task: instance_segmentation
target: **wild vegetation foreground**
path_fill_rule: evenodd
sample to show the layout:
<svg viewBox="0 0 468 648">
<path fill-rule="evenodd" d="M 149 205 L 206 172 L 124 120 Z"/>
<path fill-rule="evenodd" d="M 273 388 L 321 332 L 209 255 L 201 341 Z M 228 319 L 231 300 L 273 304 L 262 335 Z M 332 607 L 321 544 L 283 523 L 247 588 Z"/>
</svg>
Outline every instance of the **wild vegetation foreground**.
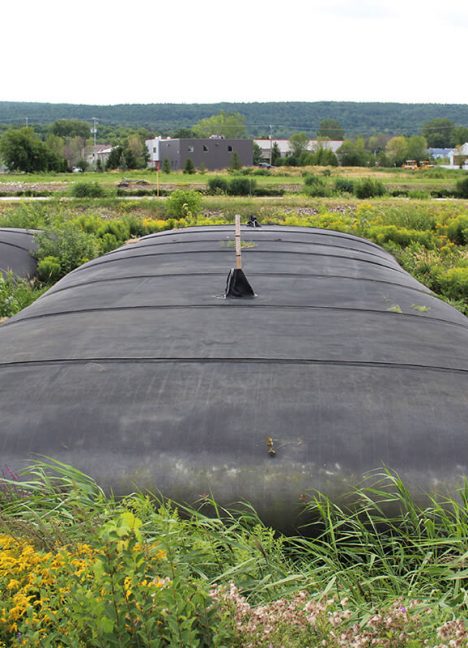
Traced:
<svg viewBox="0 0 468 648">
<path fill-rule="evenodd" d="M 237 512 L 222 510 L 210 499 L 201 500 L 199 511 L 179 507 L 139 492 L 119 500 L 105 495 L 91 479 L 69 466 L 50 461 L 30 467 L 27 481 L 19 481 L 9 470 L 0 483 L 0 646 L 130 646 L 217 646 L 270 647 L 293 646 L 358 647 L 461 647 L 467 645 L 467 555 L 468 525 L 466 513 L 468 489 L 441 502 L 429 499 L 426 507 L 417 506 L 398 477 L 387 472 L 373 474 L 353 495 L 354 507 L 346 511 L 313 491 L 307 505 L 310 522 L 303 536 L 285 537 L 264 526 L 251 508 L 243 504 Z"/>
</svg>

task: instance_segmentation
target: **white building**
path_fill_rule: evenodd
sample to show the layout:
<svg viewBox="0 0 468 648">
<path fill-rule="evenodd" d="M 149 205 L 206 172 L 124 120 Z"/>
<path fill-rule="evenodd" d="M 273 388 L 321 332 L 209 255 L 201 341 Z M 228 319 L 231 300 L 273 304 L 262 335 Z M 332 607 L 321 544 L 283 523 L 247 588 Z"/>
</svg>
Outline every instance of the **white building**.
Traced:
<svg viewBox="0 0 468 648">
<path fill-rule="evenodd" d="M 448 155 L 450 167 L 457 168 L 468 168 L 468 143 L 459 146 L 450 151 L 449 155 Z"/>
<path fill-rule="evenodd" d="M 292 152 L 292 148 L 288 139 L 255 139 L 254 143 L 258 145 L 262 151 L 262 159 L 266 161 L 270 161 L 270 152 L 275 143 L 280 151 L 281 157 L 285 157 Z M 306 147 L 308 151 L 313 152 L 321 147 L 324 149 L 331 150 L 335 155 L 337 151 L 341 146 L 344 141 L 332 140 L 309 140 Z"/>
<path fill-rule="evenodd" d="M 96 167 L 98 161 L 99 159 L 103 167 L 106 165 L 108 159 L 111 152 L 114 147 L 110 144 L 98 144 L 92 147 L 86 158 L 88 163 L 92 167 Z"/>
</svg>

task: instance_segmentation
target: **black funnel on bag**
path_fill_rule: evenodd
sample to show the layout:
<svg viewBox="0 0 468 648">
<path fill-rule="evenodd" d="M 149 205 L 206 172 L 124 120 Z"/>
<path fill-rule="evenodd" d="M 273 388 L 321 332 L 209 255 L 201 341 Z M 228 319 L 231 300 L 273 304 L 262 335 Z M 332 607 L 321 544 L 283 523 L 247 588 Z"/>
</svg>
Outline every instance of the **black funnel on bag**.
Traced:
<svg viewBox="0 0 468 648">
<path fill-rule="evenodd" d="M 228 275 L 226 284 L 225 295 L 226 298 L 237 298 L 254 297 L 255 294 L 242 269 L 241 252 L 241 242 L 240 219 L 240 215 L 235 215 L 235 237 L 236 259 L 236 267 L 231 269 Z"/>
<path fill-rule="evenodd" d="M 254 297 L 255 294 L 242 269 L 236 269 L 232 268 L 228 274 L 225 292 L 225 298 L 235 298 Z"/>
</svg>

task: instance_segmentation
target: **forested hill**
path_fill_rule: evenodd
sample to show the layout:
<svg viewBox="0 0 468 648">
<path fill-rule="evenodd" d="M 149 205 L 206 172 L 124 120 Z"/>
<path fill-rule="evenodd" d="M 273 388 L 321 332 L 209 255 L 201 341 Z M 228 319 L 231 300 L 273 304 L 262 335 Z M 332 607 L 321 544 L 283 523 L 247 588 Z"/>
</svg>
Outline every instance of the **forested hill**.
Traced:
<svg viewBox="0 0 468 648">
<path fill-rule="evenodd" d="M 368 135 L 374 132 L 385 132 L 391 134 L 417 134 L 425 122 L 437 117 L 445 117 L 460 125 L 468 126 L 468 104 L 414 104 L 392 103 L 326 102 L 317 102 L 222 103 L 210 104 L 125 104 L 104 106 L 15 102 L 0 102 L 0 124 L 4 126 L 45 124 L 60 119 L 74 119 L 89 120 L 96 117 L 101 124 L 148 128 L 156 133 L 164 133 L 182 127 L 189 127 L 201 119 L 217 113 L 222 110 L 229 112 L 238 112 L 245 116 L 250 135 L 267 135 L 271 124 L 273 136 L 287 136 L 294 131 L 303 131 L 314 136 L 322 119 L 337 119 L 344 128 L 347 136 Z"/>
</svg>

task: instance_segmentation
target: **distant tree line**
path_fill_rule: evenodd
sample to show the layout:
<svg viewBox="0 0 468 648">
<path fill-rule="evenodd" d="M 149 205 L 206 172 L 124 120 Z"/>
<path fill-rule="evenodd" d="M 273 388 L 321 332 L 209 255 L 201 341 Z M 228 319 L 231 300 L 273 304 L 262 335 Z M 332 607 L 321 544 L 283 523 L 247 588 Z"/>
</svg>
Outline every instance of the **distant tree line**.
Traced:
<svg viewBox="0 0 468 648">
<path fill-rule="evenodd" d="M 393 103 L 332 102 L 315 102 L 218 103 L 214 104 L 145 104 L 101 106 L 15 102 L 0 102 L 0 126 L 24 125 L 26 118 L 37 129 L 59 120 L 78 120 L 91 122 L 94 116 L 99 120 L 99 129 L 110 129 L 127 128 L 134 131 L 141 128 L 164 135 L 171 135 L 182 129 L 191 129 L 194 124 L 220 113 L 239 113 L 244 119 L 248 135 L 254 137 L 267 136 L 271 133 L 273 137 L 289 137 L 293 132 L 304 131 L 311 139 L 317 136 L 321 120 L 330 119 L 342 124 L 349 137 L 368 136 L 376 133 L 412 135 L 420 134 L 424 124 L 435 119 L 446 119 L 453 123 L 468 126 L 468 104 L 415 104 Z M 329 139 L 341 139 L 338 132 L 328 132 Z"/>
<path fill-rule="evenodd" d="M 303 166 L 308 165 L 332 166 L 340 164 L 347 166 L 400 166 L 407 160 L 420 161 L 429 158 L 428 147 L 450 148 L 468 141 L 468 127 L 458 125 L 447 118 L 435 118 L 423 124 L 420 134 L 411 135 L 378 133 L 365 137 L 353 137 L 346 139 L 344 126 L 337 119 L 327 118 L 320 121 L 315 136 L 318 142 L 314 150 L 309 150 L 308 145 L 310 138 L 306 131 L 296 131 L 289 136 L 290 152 L 284 159 L 276 143 L 272 146 L 271 161 L 273 165 Z M 28 126 L 5 129 L 0 138 L 0 158 L 9 170 L 28 172 L 69 171 L 76 167 L 84 169 L 88 166 L 87 156 L 91 149 L 90 124 L 82 120 L 72 119 L 60 119 L 38 131 Z M 109 169 L 123 169 L 146 168 L 148 157 L 145 140 L 153 137 L 155 133 L 144 128 L 132 129 L 120 126 L 116 128 L 98 126 L 99 141 L 113 146 L 105 166 Z M 181 128 L 171 134 L 175 137 L 200 137 L 221 136 L 227 138 L 244 138 L 249 135 L 245 117 L 240 113 L 222 112 L 203 118 L 188 128 Z M 331 140 L 344 141 L 335 154 L 325 143 Z M 254 163 L 261 162 L 261 149 L 254 145 Z M 102 170 L 102 164 L 99 160 L 95 170 Z"/>
<path fill-rule="evenodd" d="M 90 136 L 90 123 L 72 119 L 73 120 L 58 120 L 39 133 L 31 127 L 11 128 L 4 130 L 0 138 L 0 159 L 10 171 L 33 172 L 64 172 L 79 168 L 85 170 L 88 166 L 87 156 L 93 149 L 93 142 Z M 146 132 L 125 130 L 114 136 L 111 142 L 106 142 L 114 146 L 106 166 L 110 168 L 146 168 L 147 152 L 145 144 Z M 97 171 L 103 167 L 98 160 Z"/>
</svg>

